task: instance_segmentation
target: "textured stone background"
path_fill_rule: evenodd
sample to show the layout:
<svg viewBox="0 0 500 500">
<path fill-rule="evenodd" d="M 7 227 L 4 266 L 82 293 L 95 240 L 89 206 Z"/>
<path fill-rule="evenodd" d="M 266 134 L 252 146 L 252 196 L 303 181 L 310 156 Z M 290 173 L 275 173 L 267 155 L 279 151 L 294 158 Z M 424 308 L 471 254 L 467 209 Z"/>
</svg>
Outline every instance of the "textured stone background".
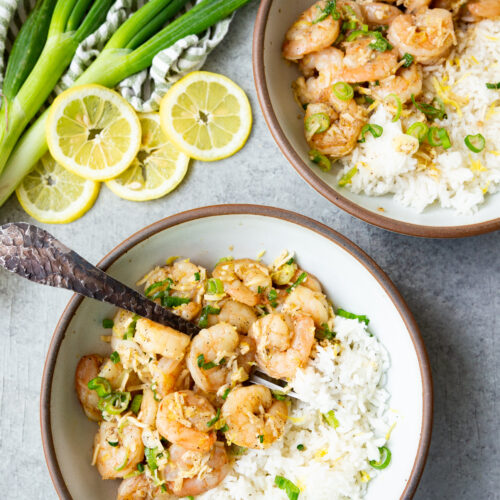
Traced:
<svg viewBox="0 0 500 500">
<path fill-rule="evenodd" d="M 499 499 L 500 481 L 499 399 L 500 347 L 499 336 L 500 294 L 500 232 L 473 238 L 451 241 L 425 240 L 393 234 L 358 221 L 333 206 L 305 184 L 281 154 L 267 129 L 255 95 L 251 64 L 251 37 L 257 6 L 255 1 L 237 15 L 226 40 L 209 58 L 205 69 L 223 73 L 238 82 L 250 96 L 255 117 L 253 132 L 246 147 L 233 158 L 214 164 L 193 163 L 184 182 L 174 193 L 162 200 L 141 204 L 122 201 L 103 188 L 96 205 L 83 219 L 66 226 L 51 226 L 49 230 L 92 262 L 97 262 L 107 252 L 132 233 L 152 222 L 177 212 L 205 205 L 224 203 L 260 203 L 290 209 L 321 221 L 344 234 L 370 254 L 390 276 L 407 301 L 422 331 L 432 364 L 435 387 L 435 415 L 433 439 L 429 459 L 416 498 L 448 500 Z M 44 360 L 52 332 L 69 296 L 67 292 L 34 285 L 0 271 L 0 315 L 3 330 L 0 348 L 0 456 L 4 459 L 0 471 L 0 484 L 9 492 L 1 496 L 11 499 L 56 499 L 44 461 L 39 428 L 39 391 Z M 12 198 L 0 211 L 0 223 L 30 219 Z"/>
</svg>

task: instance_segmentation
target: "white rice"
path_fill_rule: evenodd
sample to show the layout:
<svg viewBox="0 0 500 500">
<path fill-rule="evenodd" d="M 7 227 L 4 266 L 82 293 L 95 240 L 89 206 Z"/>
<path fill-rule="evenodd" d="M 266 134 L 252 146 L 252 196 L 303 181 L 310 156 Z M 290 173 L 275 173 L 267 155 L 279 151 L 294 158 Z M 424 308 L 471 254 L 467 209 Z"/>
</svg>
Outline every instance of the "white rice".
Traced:
<svg viewBox="0 0 500 500">
<path fill-rule="evenodd" d="M 300 499 L 328 500 L 362 498 L 376 471 L 369 464 L 369 460 L 380 460 L 379 447 L 385 445 L 391 423 L 387 413 L 389 394 L 384 388 L 389 362 L 388 354 L 377 338 L 369 334 L 364 323 L 336 316 L 335 323 L 336 339 L 341 342 L 339 346 L 318 347 L 315 359 L 304 369 L 299 371 L 292 385 L 304 402 L 292 401 L 285 437 L 266 450 L 249 450 L 242 456 L 236 459 L 232 471 L 218 487 L 198 497 L 204 500 L 229 499 L 239 500 L 256 499 L 287 499 L 286 493 L 275 486 L 274 481 L 277 475 L 285 477 L 301 488 Z M 333 410 L 340 425 L 336 429 L 326 424 L 321 414 Z M 297 449 L 299 444 L 306 446 L 304 452 Z"/>
<path fill-rule="evenodd" d="M 469 26 L 467 31 L 462 27 L 457 31 L 458 45 L 448 58 L 444 66 L 424 67 L 424 94 L 430 101 L 436 94 L 436 81 L 446 107 L 447 119 L 435 122 L 436 126 L 446 127 L 452 144 L 448 150 L 436 149 L 441 152 L 427 165 L 413 155 L 404 154 L 395 150 L 394 142 L 413 122 L 422 120 L 423 115 L 417 111 L 395 123 L 391 122 L 392 116 L 381 104 L 372 115 L 369 122 L 383 126 L 383 135 L 376 139 L 367 133 L 366 142 L 360 145 L 348 156 L 340 160 L 342 167 L 338 179 L 356 165 L 358 171 L 346 187 L 356 193 L 364 193 L 372 196 L 393 194 L 396 201 L 402 205 L 411 207 L 420 212 L 427 206 L 435 203 L 463 214 L 475 213 L 487 194 L 496 193 L 500 188 L 500 91 L 487 89 L 485 83 L 498 83 L 500 71 L 500 20 L 485 20 Z M 464 143 L 465 136 L 480 133 L 486 138 L 486 146 L 480 154 L 472 153 Z M 457 110 L 447 99 L 456 100 L 456 95 L 462 102 Z"/>
</svg>

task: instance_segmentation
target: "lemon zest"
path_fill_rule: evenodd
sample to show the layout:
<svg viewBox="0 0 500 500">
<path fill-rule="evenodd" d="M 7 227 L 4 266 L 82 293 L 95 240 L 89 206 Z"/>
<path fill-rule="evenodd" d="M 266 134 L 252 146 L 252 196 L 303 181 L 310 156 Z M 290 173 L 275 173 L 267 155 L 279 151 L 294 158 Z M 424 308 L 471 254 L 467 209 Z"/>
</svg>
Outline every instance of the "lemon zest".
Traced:
<svg viewBox="0 0 500 500">
<path fill-rule="evenodd" d="M 370 475 L 365 471 L 361 471 L 360 473 L 361 477 L 361 481 L 364 482 L 369 482 L 371 479 Z"/>
<path fill-rule="evenodd" d="M 368 113 L 369 112 L 373 110 L 379 106 L 380 102 L 379 100 L 375 100 L 367 109 Z"/>
<path fill-rule="evenodd" d="M 475 64 L 479 64 L 479 62 L 475 57 L 473 54 L 470 58 L 471 61 Z"/>
<path fill-rule="evenodd" d="M 484 172 L 488 169 L 484 167 L 479 159 L 473 159 L 469 153 L 470 165 L 470 169 L 474 172 Z"/>
<path fill-rule="evenodd" d="M 498 156 L 500 156 L 500 151 L 490 150 L 491 151 L 487 151 L 487 153 L 492 154 Z"/>
<path fill-rule="evenodd" d="M 497 106 L 499 103 L 499 101 L 494 101 L 489 107 L 485 115 L 485 121 L 489 120 L 492 116 L 498 112 Z"/>
<path fill-rule="evenodd" d="M 305 416 L 295 417 L 293 417 L 289 416 L 288 419 L 292 422 L 296 424 L 297 424 L 301 423 L 305 421 Z"/>
<path fill-rule="evenodd" d="M 167 259 L 166 260 L 166 265 L 170 265 L 178 259 L 179 259 L 180 256 L 172 256 Z"/>
<path fill-rule="evenodd" d="M 450 91 L 450 87 L 446 85 L 442 86 L 435 76 L 432 80 L 434 88 L 439 97 L 443 100 L 444 103 L 453 106 L 456 110 L 460 118 L 464 117 L 460 107 L 457 101 L 460 97 L 455 95 Z"/>
<path fill-rule="evenodd" d="M 326 448 L 320 448 L 322 449 L 318 449 L 314 454 L 314 459 L 319 461 L 322 458 L 327 455 L 328 451 L 328 449 Z"/>
<path fill-rule="evenodd" d="M 485 38 L 489 40 L 497 42 L 498 41 L 500 41 L 500 39 L 498 37 L 488 36 L 490 35 L 485 35 Z"/>
<path fill-rule="evenodd" d="M 301 492 L 305 491 L 306 487 L 305 488 L 305 484 L 302 480 L 298 479 L 296 482 L 296 486 L 298 487 Z"/>
<path fill-rule="evenodd" d="M 490 181 L 487 181 L 486 185 L 482 189 L 483 194 L 486 194 L 488 191 L 490 185 Z"/>
<path fill-rule="evenodd" d="M 397 422 L 394 422 L 391 426 L 386 434 L 385 438 L 387 442 L 389 440 L 392 433 L 392 432 L 397 424 Z"/>
</svg>

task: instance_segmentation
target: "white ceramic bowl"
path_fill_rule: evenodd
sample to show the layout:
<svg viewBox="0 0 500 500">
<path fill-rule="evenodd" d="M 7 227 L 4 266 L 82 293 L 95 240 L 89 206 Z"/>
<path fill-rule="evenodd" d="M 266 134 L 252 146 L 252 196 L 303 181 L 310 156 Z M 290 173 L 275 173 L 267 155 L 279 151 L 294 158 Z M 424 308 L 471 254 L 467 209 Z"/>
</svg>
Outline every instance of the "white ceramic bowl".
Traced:
<svg viewBox="0 0 500 500">
<path fill-rule="evenodd" d="M 347 239 L 326 226 L 297 214 L 273 208 L 244 205 L 227 205 L 199 209 L 167 218 L 148 227 L 124 241 L 101 261 L 100 267 L 130 287 L 154 265 L 162 265 L 167 257 L 174 255 L 188 256 L 195 262 L 211 268 L 221 256 L 255 257 L 263 250 L 267 250 L 263 259 L 278 255 L 285 248 L 295 251 L 301 265 L 320 278 L 327 294 L 337 306 L 369 315 L 371 331 L 380 338 L 390 354 L 391 364 L 388 379 L 388 389 L 392 395 L 390 406 L 400 416 L 389 442 L 393 457 L 390 467 L 370 484 L 367 500 L 411 498 L 422 473 L 430 441 L 432 421 L 432 386 L 430 370 L 422 339 L 410 312 L 392 283 L 372 259 Z M 41 421 L 44 450 L 51 475 L 59 496 L 64 499 L 87 500 L 109 500 L 115 498 L 117 486 L 116 481 L 102 481 L 91 463 L 93 438 L 97 425 L 85 417 L 75 394 L 73 383 L 76 365 L 82 355 L 92 353 L 107 354 L 107 345 L 100 340 L 100 335 L 106 334 L 101 325 L 102 319 L 113 315 L 114 307 L 74 295 L 70 301 L 55 331 L 49 350 L 43 376 L 41 400 Z"/>
<path fill-rule="evenodd" d="M 253 49 L 254 76 L 260 104 L 267 123 L 276 142 L 292 165 L 307 182 L 330 201 L 349 213 L 365 221 L 383 228 L 409 235 L 428 237 L 455 237 L 470 236 L 500 229 L 500 193 L 488 196 L 486 201 L 480 208 L 476 214 L 468 216 L 455 214 L 452 210 L 433 206 L 428 208 L 420 214 L 395 202 L 391 196 L 375 197 L 352 193 L 347 189 L 338 187 L 334 168 L 329 172 L 322 172 L 319 168 L 312 166 L 308 156 L 309 148 L 304 138 L 302 117 L 292 93 L 291 84 L 299 75 L 297 65 L 286 62 L 281 55 L 281 47 L 287 29 L 306 8 L 313 4 L 313 0 L 262 0 L 255 25 Z"/>
</svg>

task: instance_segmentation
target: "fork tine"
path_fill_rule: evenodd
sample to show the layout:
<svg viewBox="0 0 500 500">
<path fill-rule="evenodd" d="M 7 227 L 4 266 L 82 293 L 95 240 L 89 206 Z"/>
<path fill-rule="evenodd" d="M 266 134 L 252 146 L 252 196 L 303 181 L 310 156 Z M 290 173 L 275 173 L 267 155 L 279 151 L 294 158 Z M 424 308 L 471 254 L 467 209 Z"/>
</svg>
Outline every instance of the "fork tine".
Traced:
<svg viewBox="0 0 500 500">
<path fill-rule="evenodd" d="M 253 384 L 259 384 L 264 386 L 268 388 L 273 391 L 284 392 L 284 390 L 287 385 L 285 381 L 273 378 L 264 373 L 259 370 L 255 370 L 250 378 L 249 382 Z M 290 391 L 285 393 L 287 396 L 292 397 L 296 399 L 300 399 L 294 391 Z"/>
</svg>

